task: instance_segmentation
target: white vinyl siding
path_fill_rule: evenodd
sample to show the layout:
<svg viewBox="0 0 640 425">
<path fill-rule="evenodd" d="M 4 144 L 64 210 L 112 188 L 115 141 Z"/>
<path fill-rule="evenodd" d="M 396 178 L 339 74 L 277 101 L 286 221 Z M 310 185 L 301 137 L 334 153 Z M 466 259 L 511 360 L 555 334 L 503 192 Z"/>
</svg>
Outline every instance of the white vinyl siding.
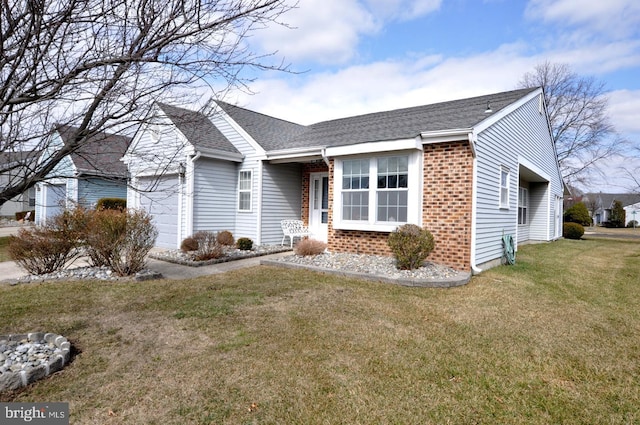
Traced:
<svg viewBox="0 0 640 425">
<path fill-rule="evenodd" d="M 300 164 L 273 164 L 265 163 L 263 167 L 262 194 L 261 234 L 260 239 L 262 244 L 280 244 L 283 236 L 280 221 L 284 219 L 301 219 L 302 203 L 302 173 Z"/>
<path fill-rule="evenodd" d="M 238 210 L 244 212 L 252 212 L 252 186 L 253 188 L 252 179 L 252 170 L 239 171 L 238 186 Z"/>
<path fill-rule="evenodd" d="M 558 170 L 554 149 L 545 115 L 539 113 L 539 99 L 537 95 L 497 122 L 478 134 L 476 145 L 476 199 L 475 264 L 479 265 L 502 257 L 502 235 L 518 235 L 518 208 L 500 209 L 501 185 L 501 171 L 503 166 L 509 168 L 509 188 L 518 187 L 520 163 L 525 162 L 539 168 L 538 173 L 544 176 L 548 181 L 541 181 L 529 186 L 529 205 L 528 209 L 529 231 L 529 238 L 537 240 L 552 240 L 555 234 L 554 195 L 562 196 L 562 185 Z M 517 206 L 517 191 L 509 190 L 508 203 L 512 206 Z"/>
<path fill-rule="evenodd" d="M 193 211 L 193 233 L 202 230 L 218 232 L 224 230 L 235 232 L 236 203 L 236 190 L 237 166 L 233 162 L 202 157 L 195 162 L 194 175 Z"/>
</svg>

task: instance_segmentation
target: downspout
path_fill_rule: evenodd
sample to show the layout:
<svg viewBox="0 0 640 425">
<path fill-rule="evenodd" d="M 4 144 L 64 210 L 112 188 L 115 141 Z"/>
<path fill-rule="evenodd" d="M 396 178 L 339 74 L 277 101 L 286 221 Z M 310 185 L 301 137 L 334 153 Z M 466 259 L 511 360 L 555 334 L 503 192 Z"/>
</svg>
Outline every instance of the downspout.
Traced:
<svg viewBox="0 0 640 425">
<path fill-rule="evenodd" d="M 263 160 L 258 160 L 258 191 L 257 214 L 257 244 L 259 247 L 262 243 L 262 222 L 263 200 Z"/>
<path fill-rule="evenodd" d="M 321 151 L 321 155 L 323 160 L 327 166 L 328 168 L 330 164 L 330 162 L 327 156 L 326 155 L 326 148 L 322 148 Z"/>
<path fill-rule="evenodd" d="M 477 229 L 477 158 L 475 146 L 475 134 L 471 131 L 468 135 L 468 138 L 472 152 L 473 158 L 472 192 L 472 202 L 471 235 L 470 264 L 473 276 L 482 272 L 482 270 L 476 266 L 476 243 L 477 239 L 476 235 Z"/>
</svg>

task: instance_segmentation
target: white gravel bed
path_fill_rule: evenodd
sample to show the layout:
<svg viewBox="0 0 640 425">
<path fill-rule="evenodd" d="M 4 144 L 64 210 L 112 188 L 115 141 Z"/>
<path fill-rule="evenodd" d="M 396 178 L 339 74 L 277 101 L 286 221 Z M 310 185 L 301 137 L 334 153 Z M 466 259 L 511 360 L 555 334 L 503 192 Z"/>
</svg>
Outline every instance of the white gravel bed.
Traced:
<svg viewBox="0 0 640 425">
<path fill-rule="evenodd" d="M 457 278 L 463 273 L 451 268 L 426 261 L 422 267 L 414 270 L 398 270 L 393 257 L 358 254 L 338 253 L 323 253 L 323 254 L 312 256 L 304 256 L 294 255 L 282 257 L 274 260 L 274 261 L 321 268 L 324 269 L 375 275 L 395 279 L 438 280 Z"/>
<path fill-rule="evenodd" d="M 195 251 L 190 251 L 186 252 L 178 249 L 152 252 L 148 255 L 152 258 L 164 261 L 195 267 L 214 264 L 231 261 L 283 252 L 290 251 L 290 247 L 275 245 L 262 245 L 255 246 L 250 250 L 241 250 L 234 248 L 225 248 L 224 255 L 220 258 L 202 261 L 194 260 Z"/>
</svg>

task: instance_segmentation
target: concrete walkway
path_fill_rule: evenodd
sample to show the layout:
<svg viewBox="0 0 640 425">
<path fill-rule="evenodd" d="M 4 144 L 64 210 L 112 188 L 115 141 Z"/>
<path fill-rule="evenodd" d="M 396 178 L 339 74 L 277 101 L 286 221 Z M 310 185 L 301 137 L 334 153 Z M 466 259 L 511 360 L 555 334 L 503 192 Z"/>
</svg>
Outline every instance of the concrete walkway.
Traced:
<svg viewBox="0 0 640 425">
<path fill-rule="evenodd" d="M 260 265 L 261 260 L 267 258 L 272 259 L 291 254 L 288 250 L 287 252 L 277 253 L 259 257 L 255 257 L 198 267 L 194 267 L 182 265 L 150 258 L 147 261 L 147 269 L 161 274 L 163 278 L 176 280 L 193 278 L 203 276 L 224 273 L 233 270 Z M 14 281 L 29 274 L 12 261 L 0 262 L 0 283 Z M 78 260 L 73 264 L 77 267 L 82 267 L 87 265 L 82 260 Z"/>
</svg>

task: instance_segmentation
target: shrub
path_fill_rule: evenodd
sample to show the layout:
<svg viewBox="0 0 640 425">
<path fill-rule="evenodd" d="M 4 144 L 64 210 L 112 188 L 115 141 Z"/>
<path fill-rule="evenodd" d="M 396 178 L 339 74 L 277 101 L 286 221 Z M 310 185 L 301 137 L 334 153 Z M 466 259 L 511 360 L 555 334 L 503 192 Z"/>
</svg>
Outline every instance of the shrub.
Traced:
<svg viewBox="0 0 640 425">
<path fill-rule="evenodd" d="M 235 242 L 233 235 L 230 231 L 225 230 L 220 232 L 219 232 L 216 237 L 217 242 L 221 245 L 226 246 L 233 246 Z"/>
<path fill-rule="evenodd" d="M 581 224 L 583 226 L 590 226 L 592 222 L 589 212 L 585 204 L 581 202 L 578 202 L 564 212 L 564 221 L 569 222 Z"/>
<path fill-rule="evenodd" d="M 236 245 L 238 249 L 247 251 L 252 249 L 253 245 L 253 241 L 249 238 L 244 237 L 237 239 Z"/>
<path fill-rule="evenodd" d="M 623 207 L 622 202 L 615 200 L 612 207 L 611 212 L 610 220 L 609 221 L 610 227 L 621 228 L 625 227 L 626 217 L 626 212 Z"/>
<path fill-rule="evenodd" d="M 568 222 L 563 224 L 563 237 L 570 239 L 579 239 L 583 236 L 584 232 L 584 227 L 577 223 Z"/>
<path fill-rule="evenodd" d="M 397 269 L 412 270 L 420 267 L 424 261 L 434 248 L 435 244 L 433 236 L 427 229 L 423 229 L 416 225 L 412 224 L 407 224 L 399 227 L 388 236 L 388 243 L 396 260 Z"/>
<path fill-rule="evenodd" d="M 302 239 L 296 246 L 295 250 L 295 254 L 302 256 L 308 256 L 322 254 L 327 247 L 327 244 L 321 241 L 316 240 L 312 239 Z"/>
<path fill-rule="evenodd" d="M 123 211 L 127 208 L 127 203 L 126 199 L 120 198 L 102 198 L 97 201 L 96 210 L 103 210 L 105 209 L 110 210 L 114 210 Z"/>
<path fill-rule="evenodd" d="M 87 225 L 87 211 L 79 206 L 75 208 L 67 209 L 48 220 L 45 225 L 30 230 L 26 229 L 21 229 L 16 237 L 10 238 L 8 250 L 10 256 L 20 266 L 30 273 L 38 275 L 58 271 L 82 254 L 80 249 L 86 237 Z"/>
<path fill-rule="evenodd" d="M 634 220 L 632 220 L 628 222 L 626 226 L 628 228 L 635 228 L 640 227 L 638 221 Z"/>
<path fill-rule="evenodd" d="M 222 247 L 217 241 L 217 236 L 214 232 L 206 231 L 200 231 L 191 236 L 198 242 L 198 247 L 194 259 L 198 261 L 202 261 L 219 258 L 224 254 Z"/>
<path fill-rule="evenodd" d="M 192 251 L 196 251 L 198 248 L 198 241 L 191 236 L 184 239 L 181 244 L 180 249 L 185 252 Z"/>
<path fill-rule="evenodd" d="M 8 243 L 8 252 L 10 257 L 21 267 L 31 274 L 40 275 L 58 271 L 65 267 L 66 263 L 73 258 L 75 245 L 73 242 L 65 238 L 58 232 L 50 228 L 44 227 L 29 229 L 19 229 L 17 236 L 10 236 Z"/>
<path fill-rule="evenodd" d="M 155 243 L 158 233 L 149 214 L 141 210 L 120 211 L 105 209 L 92 212 L 87 234 L 87 254 L 95 265 L 106 265 L 115 273 L 121 276 L 128 276 L 136 273 L 144 268 L 146 256 Z"/>
</svg>

